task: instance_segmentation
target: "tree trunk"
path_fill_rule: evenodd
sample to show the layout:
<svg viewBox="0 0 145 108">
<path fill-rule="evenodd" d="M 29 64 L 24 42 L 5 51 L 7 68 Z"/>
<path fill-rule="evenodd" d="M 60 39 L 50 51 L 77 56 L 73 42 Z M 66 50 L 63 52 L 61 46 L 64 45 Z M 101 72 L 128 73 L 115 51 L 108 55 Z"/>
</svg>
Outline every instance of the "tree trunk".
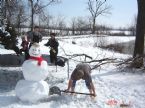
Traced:
<svg viewBox="0 0 145 108">
<path fill-rule="evenodd" d="M 93 20 L 92 33 L 93 34 L 95 34 L 96 27 L 95 23 L 96 25 L 96 18 L 93 19 Z"/>
<path fill-rule="evenodd" d="M 145 29 L 145 0 L 137 0 L 138 6 L 138 14 L 137 18 L 136 33 L 136 37 L 134 51 L 133 57 L 137 59 L 134 60 L 133 67 L 137 67 L 138 68 L 143 66 L 143 62 L 144 48 L 144 35 L 145 31 L 144 33 Z"/>
<path fill-rule="evenodd" d="M 31 6 L 31 31 L 33 31 L 34 21 L 33 22 L 34 16 L 34 11 L 33 0 L 30 0 Z"/>
<path fill-rule="evenodd" d="M 73 26 L 72 31 L 72 35 L 75 35 L 75 30 Z"/>
</svg>

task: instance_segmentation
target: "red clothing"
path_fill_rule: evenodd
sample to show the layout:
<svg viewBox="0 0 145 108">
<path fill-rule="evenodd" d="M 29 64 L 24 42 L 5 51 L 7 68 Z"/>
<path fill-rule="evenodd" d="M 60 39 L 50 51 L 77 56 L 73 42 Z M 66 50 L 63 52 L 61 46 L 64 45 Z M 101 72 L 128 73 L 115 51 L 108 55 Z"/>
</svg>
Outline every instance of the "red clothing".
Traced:
<svg viewBox="0 0 145 108">
<path fill-rule="evenodd" d="M 21 47 L 22 45 L 22 50 L 27 50 L 28 48 L 28 46 L 29 42 L 25 40 L 23 41 L 22 42 Z"/>
<path fill-rule="evenodd" d="M 30 59 L 37 60 L 38 62 L 39 67 L 40 66 L 42 61 L 45 60 L 41 57 L 38 57 L 30 56 L 29 60 Z"/>
</svg>

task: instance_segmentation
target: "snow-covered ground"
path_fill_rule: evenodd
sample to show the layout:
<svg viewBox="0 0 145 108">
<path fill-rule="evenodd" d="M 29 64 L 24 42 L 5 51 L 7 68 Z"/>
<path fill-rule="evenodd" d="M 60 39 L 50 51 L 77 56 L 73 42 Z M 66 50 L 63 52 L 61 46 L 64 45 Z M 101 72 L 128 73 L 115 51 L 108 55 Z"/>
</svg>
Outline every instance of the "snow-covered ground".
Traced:
<svg viewBox="0 0 145 108">
<path fill-rule="evenodd" d="M 111 44 L 126 42 L 134 40 L 136 38 L 133 36 L 127 36 L 129 37 L 121 36 L 105 36 L 107 35 L 102 36 L 88 35 L 83 35 L 79 36 L 72 36 L 58 37 L 59 40 L 63 39 L 61 40 L 65 41 L 66 39 L 66 42 L 70 43 L 74 42 L 79 45 L 82 46 L 90 47 L 91 45 L 91 47 L 95 46 L 99 46 L 103 45 L 105 46 Z"/>
<path fill-rule="evenodd" d="M 121 69 L 116 66 L 116 64 L 110 63 L 111 64 L 106 64 L 99 68 L 92 70 L 92 77 L 96 90 L 97 97 L 95 99 L 91 99 L 89 96 L 81 95 L 75 95 L 73 96 L 69 94 L 62 94 L 62 96 L 49 96 L 47 100 L 34 104 L 30 103 L 22 102 L 15 96 L 15 92 L 13 89 L 5 90 L 1 87 L 0 88 L 0 108 L 82 108 L 122 108 L 119 106 L 121 103 L 130 104 L 130 107 L 126 107 L 129 108 L 145 108 L 145 73 L 141 72 L 143 71 L 139 69 Z M 79 54 L 86 54 L 94 59 L 111 58 L 124 59 L 130 57 L 130 55 L 126 55 L 113 52 L 105 50 L 95 47 L 93 47 L 95 39 L 90 37 L 91 38 L 81 38 L 71 39 L 73 38 L 65 39 L 59 39 L 59 51 L 58 55 L 64 57 L 69 58 L 69 76 L 79 61 L 85 60 L 84 59 L 84 57 L 78 57 L 71 59 L 71 57 L 66 55 Z M 57 67 L 57 73 L 56 71 L 56 67 L 54 66 L 49 66 L 49 71 L 50 73 L 48 77 L 48 83 L 52 86 L 57 86 L 61 89 L 63 90 L 67 88 L 68 78 L 68 68 L 66 63 L 65 67 Z M 81 92 L 85 92 L 87 93 L 88 91 L 83 80 L 79 80 L 81 81 L 78 81 L 76 87 L 76 91 Z M 129 41 L 130 39 L 126 37 L 118 37 L 116 41 L 112 36 L 111 39 L 107 38 L 108 42 L 114 42 L 118 41 L 122 42 Z M 40 43 L 41 45 L 43 55 L 44 54 L 49 54 L 49 48 L 44 46 L 44 45 L 47 41 L 48 40 L 44 40 Z M 2 69 L 3 70 L 8 71 L 8 70 L 15 71 L 21 71 L 21 67 L 10 67 L 4 68 L 6 67 L 0 67 L 0 73 Z M 10 50 L 6 50 L 1 47 L 0 48 L 0 52 L 1 54 L 10 53 L 14 53 L 14 52 Z M 117 105 L 111 106 L 107 104 L 110 100 L 115 100 L 117 103 Z M 90 63 L 91 67 L 98 63 Z M 76 44 L 72 44 L 72 40 L 76 42 Z M 88 62 L 91 59 L 87 59 Z"/>
</svg>

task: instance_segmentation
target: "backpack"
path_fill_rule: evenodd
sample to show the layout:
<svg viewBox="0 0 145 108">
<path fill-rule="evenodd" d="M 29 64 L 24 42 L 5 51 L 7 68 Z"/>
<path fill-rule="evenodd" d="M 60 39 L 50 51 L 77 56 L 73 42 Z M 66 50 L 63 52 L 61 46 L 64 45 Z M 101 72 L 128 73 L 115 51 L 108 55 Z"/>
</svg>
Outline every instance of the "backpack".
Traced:
<svg viewBox="0 0 145 108">
<path fill-rule="evenodd" d="M 65 62 L 64 58 L 57 58 L 56 65 L 63 67 L 65 66 Z"/>
</svg>

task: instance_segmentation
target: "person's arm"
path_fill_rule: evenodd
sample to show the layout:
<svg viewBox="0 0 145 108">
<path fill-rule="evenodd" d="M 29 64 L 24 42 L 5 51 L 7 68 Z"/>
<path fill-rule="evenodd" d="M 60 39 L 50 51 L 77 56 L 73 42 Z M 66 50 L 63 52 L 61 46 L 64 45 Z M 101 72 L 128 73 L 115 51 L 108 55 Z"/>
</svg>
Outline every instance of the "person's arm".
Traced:
<svg viewBox="0 0 145 108">
<path fill-rule="evenodd" d="M 59 45 L 58 40 L 56 40 L 56 45 L 58 48 Z"/>
<path fill-rule="evenodd" d="M 23 42 L 22 40 L 21 47 L 23 47 L 24 40 Z"/>
<path fill-rule="evenodd" d="M 90 83 L 91 87 L 91 92 L 94 96 L 95 98 L 96 94 L 95 89 L 93 82 Z"/>
<path fill-rule="evenodd" d="M 43 45 L 47 46 L 50 46 L 50 38 L 46 44 Z"/>
<path fill-rule="evenodd" d="M 39 35 L 40 43 L 42 41 L 42 37 L 43 37 L 41 33 L 39 31 Z"/>
<path fill-rule="evenodd" d="M 68 86 L 67 90 L 69 91 L 70 90 L 72 86 L 72 82 L 74 82 L 70 79 L 69 78 Z"/>
<path fill-rule="evenodd" d="M 90 75 L 91 74 L 86 74 L 89 75 L 85 78 L 88 78 L 86 80 L 86 84 L 89 90 L 90 94 L 93 94 L 94 98 L 96 95 L 95 88 L 93 82 L 92 83 L 92 79 Z"/>
<path fill-rule="evenodd" d="M 75 84 L 76 84 L 76 80 L 74 80 L 70 79 L 68 83 L 68 87 L 66 91 L 70 91 L 69 90 L 72 92 L 74 92 Z"/>
</svg>

